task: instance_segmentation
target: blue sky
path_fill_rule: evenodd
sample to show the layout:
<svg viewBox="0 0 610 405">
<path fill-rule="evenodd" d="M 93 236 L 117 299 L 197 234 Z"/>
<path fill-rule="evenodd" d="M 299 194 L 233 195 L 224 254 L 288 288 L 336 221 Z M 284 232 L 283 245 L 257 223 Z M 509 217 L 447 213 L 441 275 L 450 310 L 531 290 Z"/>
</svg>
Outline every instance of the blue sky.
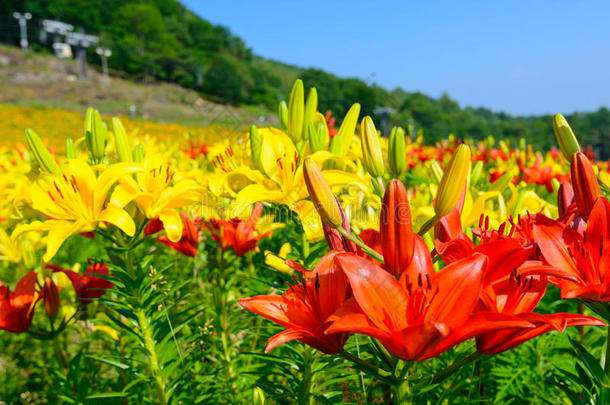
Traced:
<svg viewBox="0 0 610 405">
<path fill-rule="evenodd" d="M 344 77 L 358 77 L 391 88 L 399 86 L 408 91 L 420 91 L 435 97 L 446 92 L 463 106 L 481 106 L 518 115 L 595 110 L 603 105 L 610 106 L 610 2 L 594 0 L 588 1 L 401 1 L 383 2 L 361 1 L 211 1 L 182 0 L 186 6 L 207 20 L 228 27 L 259 55 L 304 67 L 317 67 Z"/>
</svg>

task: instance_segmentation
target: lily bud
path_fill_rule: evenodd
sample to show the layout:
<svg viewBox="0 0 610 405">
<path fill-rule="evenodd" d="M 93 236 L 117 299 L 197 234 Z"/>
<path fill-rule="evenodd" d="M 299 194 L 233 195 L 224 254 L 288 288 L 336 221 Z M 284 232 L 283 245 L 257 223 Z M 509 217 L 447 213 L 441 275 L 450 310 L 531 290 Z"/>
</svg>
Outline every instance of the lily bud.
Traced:
<svg viewBox="0 0 610 405">
<path fill-rule="evenodd" d="M 304 93 L 303 82 L 299 79 L 294 84 L 291 92 L 288 107 L 288 126 L 287 130 L 288 134 L 295 143 L 302 139 L 304 116 Z"/>
<path fill-rule="evenodd" d="M 327 244 L 331 250 L 335 250 L 356 253 L 358 250 L 357 246 L 351 241 L 347 239 L 342 235 L 341 235 L 337 229 L 331 227 L 325 223 L 322 224 L 324 234 Z M 342 218 L 342 227 L 346 232 L 347 234 L 351 234 L 350 223 L 338 200 L 337 199 L 337 204 L 339 208 Z"/>
<path fill-rule="evenodd" d="M 526 147 L 527 144 L 525 139 L 524 138 L 520 138 L 519 140 L 519 144 L 520 150 L 525 151 Z"/>
<path fill-rule="evenodd" d="M 361 143 L 364 166 L 372 177 L 382 177 L 384 173 L 384 163 L 378 134 L 373 121 L 369 115 L 363 118 L 361 125 Z"/>
<path fill-rule="evenodd" d="M 414 234 L 412 228 L 412 222 L 407 192 L 403 184 L 399 180 L 393 179 L 387 186 L 382 205 L 380 219 L 380 232 L 383 255 L 385 264 L 388 270 L 393 274 L 398 277 L 411 261 L 413 256 L 414 246 Z"/>
<path fill-rule="evenodd" d="M 325 132 L 325 128 L 322 123 L 318 124 L 317 129 L 313 123 L 309 123 L 306 132 L 309 143 L 312 153 L 325 149 L 326 145 Z"/>
<path fill-rule="evenodd" d="M 303 132 L 304 134 L 309 124 L 314 122 L 314 117 L 317 111 L 318 101 L 318 97 L 316 88 L 311 88 L 308 94 L 305 106 L 303 124 Z"/>
<path fill-rule="evenodd" d="M 33 130 L 28 128 L 25 132 L 28 146 L 40 168 L 42 170 L 46 172 L 61 176 L 62 172 L 60 168 L 44 145 L 40 137 Z"/>
<path fill-rule="evenodd" d="M 278 117 L 280 125 L 281 130 L 287 131 L 288 127 L 288 107 L 285 101 L 282 100 L 279 104 L 278 109 Z"/>
<path fill-rule="evenodd" d="M 143 162 L 145 155 L 145 150 L 142 144 L 137 144 L 134 149 L 133 152 L 133 161 L 137 163 L 139 163 Z"/>
<path fill-rule="evenodd" d="M 253 400 L 252 404 L 255 405 L 265 405 L 265 396 L 263 390 L 259 387 L 255 387 L 253 390 Z"/>
<path fill-rule="evenodd" d="M 457 149 L 455 153 L 452 157 L 446 170 L 440 182 L 434 204 L 434 209 L 437 217 L 440 218 L 450 213 L 460 199 L 462 193 L 468 182 L 471 162 L 471 153 L 470 149 L 467 145 L 461 144 Z"/>
<path fill-rule="evenodd" d="M 112 120 L 115 144 L 116 151 L 120 161 L 123 162 L 132 162 L 132 153 L 130 143 L 125 129 L 123 125 L 118 117 L 113 117 Z"/>
<path fill-rule="evenodd" d="M 262 140 L 257 128 L 255 125 L 251 125 L 249 133 L 250 133 L 250 138 L 251 156 L 254 167 L 258 170 L 262 172 L 264 171 L 263 166 L 261 162 Z"/>
<path fill-rule="evenodd" d="M 558 213 L 560 217 L 566 213 L 567 209 L 574 201 L 574 192 L 572 187 L 569 182 L 562 182 L 559 188 L 557 197 L 557 201 Z"/>
<path fill-rule="evenodd" d="M 341 214 L 341 210 L 337 201 L 322 173 L 312 158 L 305 158 L 303 169 L 304 179 L 311 199 L 319 215 L 324 223 L 333 228 L 337 228 L 342 226 L 343 219 Z"/>
<path fill-rule="evenodd" d="M 73 139 L 69 136 L 66 140 L 66 147 L 65 151 L 66 157 L 70 159 L 74 159 L 77 157 L 76 152 L 76 151 Z"/>
<path fill-rule="evenodd" d="M 573 154 L 580 151 L 580 146 L 577 139 L 567 121 L 561 114 L 556 114 L 553 118 L 553 127 L 555 135 L 561 151 L 566 160 L 571 161 Z"/>
<path fill-rule="evenodd" d="M 508 156 L 510 154 L 510 150 L 508 145 L 504 140 L 500 140 L 498 143 L 500 149 L 504 154 Z"/>
<path fill-rule="evenodd" d="M 59 297 L 57 288 L 54 282 L 50 277 L 46 277 L 43 288 L 42 295 L 44 300 L 44 304 L 45 310 L 47 314 L 50 319 L 54 319 L 57 315 L 59 310 Z"/>
<path fill-rule="evenodd" d="M 87 146 L 93 162 L 99 163 L 105 158 L 105 149 L 108 139 L 107 129 L 102 121 L 101 116 L 98 110 L 89 107 L 87 110 L 85 120 L 85 138 Z"/>
<path fill-rule="evenodd" d="M 576 152 L 571 159 L 571 177 L 575 201 L 581 216 L 586 222 L 595 203 L 601 195 L 601 190 L 592 166 L 588 158 L 581 152 Z"/>
<path fill-rule="evenodd" d="M 401 127 L 394 127 L 390 133 L 388 144 L 388 157 L 390 169 L 393 175 L 397 177 L 406 171 L 406 155 L 405 132 Z"/>
<path fill-rule="evenodd" d="M 508 186 L 513 179 L 516 173 L 517 169 L 511 169 L 503 175 L 490 185 L 488 191 L 494 191 L 503 192 Z"/>
<path fill-rule="evenodd" d="M 477 161 L 473 167 L 472 169 L 471 176 L 471 184 L 476 184 L 480 179 L 482 173 L 483 167 L 483 162 L 481 161 Z"/>
<path fill-rule="evenodd" d="M 432 174 L 434 180 L 436 184 L 440 184 L 441 180 L 443 176 L 443 171 L 439 164 L 437 160 L 432 160 L 430 163 L 430 170 Z"/>
<path fill-rule="evenodd" d="M 330 152 L 338 156 L 345 156 L 347 153 L 351 144 L 357 123 L 360 111 L 360 104 L 354 103 L 345 116 L 343 121 L 337 133 L 331 141 Z"/>
</svg>

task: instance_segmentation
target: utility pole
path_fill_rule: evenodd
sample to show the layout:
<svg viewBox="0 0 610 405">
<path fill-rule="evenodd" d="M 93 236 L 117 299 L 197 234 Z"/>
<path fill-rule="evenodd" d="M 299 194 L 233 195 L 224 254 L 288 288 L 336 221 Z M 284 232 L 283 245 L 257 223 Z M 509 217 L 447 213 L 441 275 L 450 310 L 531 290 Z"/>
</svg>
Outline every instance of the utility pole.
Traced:
<svg viewBox="0 0 610 405">
<path fill-rule="evenodd" d="M 109 76 L 107 59 L 112 55 L 112 53 L 110 49 L 106 49 L 99 47 L 96 49 L 96 53 L 101 56 L 102 66 L 104 79 L 104 83 L 107 87 L 109 84 Z"/>
<path fill-rule="evenodd" d="M 87 75 L 86 64 L 86 49 L 90 46 L 99 42 L 99 38 L 95 36 L 81 33 L 73 32 L 69 32 L 66 34 L 67 40 L 69 44 L 77 47 L 77 56 L 79 67 L 79 76 L 81 79 L 86 79 Z"/>
<path fill-rule="evenodd" d="M 27 30 L 27 20 L 30 20 L 32 17 L 31 13 L 28 12 L 24 13 L 14 12 L 13 17 L 19 21 L 20 33 L 20 45 L 23 51 L 26 51 L 28 47 Z"/>
</svg>

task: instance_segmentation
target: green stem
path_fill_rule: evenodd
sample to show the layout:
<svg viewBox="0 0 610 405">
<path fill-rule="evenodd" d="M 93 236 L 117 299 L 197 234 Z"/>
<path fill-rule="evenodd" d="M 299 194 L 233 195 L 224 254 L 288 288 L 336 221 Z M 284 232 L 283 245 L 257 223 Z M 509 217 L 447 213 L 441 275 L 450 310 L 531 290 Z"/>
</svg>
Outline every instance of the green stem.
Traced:
<svg viewBox="0 0 610 405">
<path fill-rule="evenodd" d="M 423 237 L 436 223 L 438 220 L 437 216 L 435 215 L 427 221 L 426 221 L 419 231 L 418 234 Z"/>
<path fill-rule="evenodd" d="M 159 364 L 156 348 L 153 335 L 153 328 L 149 321 L 144 309 L 138 309 L 137 314 L 138 321 L 144 340 L 144 345 L 148 353 L 147 359 L 148 357 L 149 366 L 152 376 L 158 388 L 161 395 L 160 400 L 162 404 L 167 404 L 167 394 L 161 368 Z"/>
<path fill-rule="evenodd" d="M 608 326 L 608 332 L 606 344 L 606 348 L 605 361 L 604 368 L 606 375 L 606 376 L 610 378 L 610 326 Z"/>
<path fill-rule="evenodd" d="M 301 235 L 302 249 L 302 254 L 304 259 L 307 259 L 310 253 L 310 247 L 309 242 L 305 233 L 304 231 Z"/>
<path fill-rule="evenodd" d="M 468 356 L 463 358 L 437 373 L 425 379 L 423 383 L 427 385 L 437 383 L 442 381 L 449 375 L 458 371 L 462 367 L 467 364 L 478 359 L 483 355 L 477 351 Z"/>
<path fill-rule="evenodd" d="M 300 387 L 298 398 L 298 405 L 308 405 L 313 403 L 311 394 L 313 383 L 313 366 L 314 356 L 313 349 L 306 345 L 305 350 L 303 357 L 304 367 L 303 376 Z"/>
<path fill-rule="evenodd" d="M 337 230 L 342 236 L 354 243 L 362 249 L 365 253 L 381 263 L 385 263 L 384 262 L 383 256 L 374 250 L 369 247 L 360 240 L 352 235 L 346 231 L 342 227 L 338 227 Z"/>
<path fill-rule="evenodd" d="M 52 340 L 53 340 L 53 344 L 60 364 L 65 375 L 68 371 L 68 366 L 66 358 L 59 344 L 58 340 L 57 335 L 55 335 Z"/>
<path fill-rule="evenodd" d="M 391 374 L 375 365 L 356 356 L 350 353 L 343 349 L 339 354 L 348 360 L 356 364 L 368 374 L 380 380 L 389 385 L 394 385 L 395 383 L 392 378 Z"/>
</svg>

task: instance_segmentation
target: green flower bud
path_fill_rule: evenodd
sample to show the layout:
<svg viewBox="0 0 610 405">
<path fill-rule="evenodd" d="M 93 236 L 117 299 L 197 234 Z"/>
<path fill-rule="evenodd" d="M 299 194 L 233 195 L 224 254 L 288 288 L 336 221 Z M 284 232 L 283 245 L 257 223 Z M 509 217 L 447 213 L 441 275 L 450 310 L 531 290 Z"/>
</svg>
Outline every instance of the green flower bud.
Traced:
<svg viewBox="0 0 610 405">
<path fill-rule="evenodd" d="M 307 100 L 305 104 L 304 116 L 303 127 L 303 134 L 307 129 L 308 124 L 313 122 L 314 118 L 316 111 L 317 113 L 318 99 L 317 91 L 315 88 L 311 88 L 308 95 Z"/>
<path fill-rule="evenodd" d="M 125 129 L 123 125 L 118 117 L 113 117 L 112 120 L 115 144 L 116 151 L 120 161 L 123 162 L 132 162 L 132 153 L 130 143 Z"/>
<path fill-rule="evenodd" d="M 312 153 L 325 149 L 325 142 L 324 135 L 325 133 L 323 124 L 319 124 L 317 130 L 313 123 L 309 123 L 306 132 L 309 143 Z"/>
<path fill-rule="evenodd" d="M 505 191 L 508 186 L 511 182 L 518 171 L 518 169 L 514 168 L 507 172 L 491 184 L 488 191 L 496 191 L 501 192 Z"/>
<path fill-rule="evenodd" d="M 91 158 L 94 163 L 98 163 L 102 162 L 105 156 L 105 149 L 108 139 L 107 129 L 102 121 L 101 116 L 98 110 L 89 107 L 87 110 L 85 120 L 85 139 Z"/>
<path fill-rule="evenodd" d="M 357 123 L 360 111 L 360 104 L 354 103 L 345 116 L 341 125 L 337 133 L 331 141 L 330 152 L 338 156 L 345 156 L 347 153 L 351 144 Z"/>
<path fill-rule="evenodd" d="M 44 145 L 40 137 L 33 130 L 28 128 L 25 132 L 26 140 L 28 146 L 41 170 L 60 176 L 62 176 L 62 172 L 59 166 L 55 161 L 52 156 Z"/>
<path fill-rule="evenodd" d="M 142 144 L 137 144 L 133 150 L 133 161 L 137 163 L 142 163 L 145 157 L 145 150 Z"/>
<path fill-rule="evenodd" d="M 471 184 L 475 184 L 480 180 L 483 168 L 483 162 L 481 161 L 477 161 L 473 167 L 471 175 Z"/>
<path fill-rule="evenodd" d="M 436 184 L 440 184 L 441 180 L 443 176 L 443 171 L 439 164 L 437 160 L 432 160 L 430 163 L 430 170 L 432 174 L 432 176 Z"/>
<path fill-rule="evenodd" d="M 304 117 L 304 90 L 303 83 L 299 78 L 295 83 L 292 89 L 288 105 L 288 134 L 295 143 L 299 142 L 302 138 Z"/>
<path fill-rule="evenodd" d="M 384 173 L 384 163 L 378 134 L 373 121 L 370 116 L 367 116 L 362 119 L 360 131 L 363 162 L 365 167 L 371 176 L 376 177 L 382 177 Z"/>
<path fill-rule="evenodd" d="M 69 136 L 66 140 L 65 154 L 67 158 L 71 159 L 75 159 L 77 156 L 75 147 L 73 139 Z"/>
<path fill-rule="evenodd" d="M 280 125 L 281 130 L 287 131 L 288 127 L 288 108 L 286 102 L 282 100 L 279 104 L 278 109 L 278 117 Z"/>
<path fill-rule="evenodd" d="M 390 170 L 395 177 L 399 177 L 402 173 L 406 172 L 407 167 L 406 164 L 406 154 L 405 131 L 400 127 L 394 127 L 390 133 L 388 144 L 388 153 Z"/>
<path fill-rule="evenodd" d="M 264 171 L 261 161 L 262 139 L 260 135 L 256 126 L 251 124 L 250 129 L 250 138 L 251 156 L 253 164 L 256 169 L 262 172 Z"/>
<path fill-rule="evenodd" d="M 555 135 L 561 151 L 566 160 L 571 161 L 574 153 L 579 152 L 581 149 L 577 139 L 567 121 L 561 114 L 556 114 L 553 118 L 553 127 Z"/>
</svg>

